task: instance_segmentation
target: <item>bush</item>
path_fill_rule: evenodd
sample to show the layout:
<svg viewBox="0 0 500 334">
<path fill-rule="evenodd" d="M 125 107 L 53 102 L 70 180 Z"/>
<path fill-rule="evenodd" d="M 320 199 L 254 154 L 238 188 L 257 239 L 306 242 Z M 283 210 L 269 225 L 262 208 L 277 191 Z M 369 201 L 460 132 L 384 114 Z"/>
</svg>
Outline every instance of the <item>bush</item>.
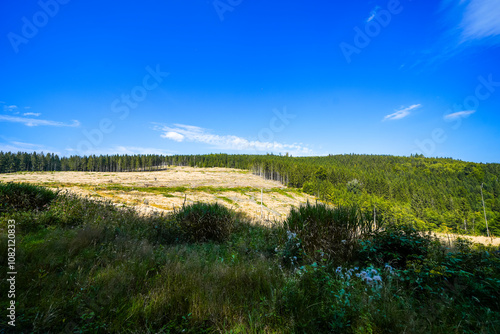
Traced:
<svg viewBox="0 0 500 334">
<path fill-rule="evenodd" d="M 51 202 L 57 197 L 58 193 L 42 187 L 29 184 L 17 183 L 0 183 L 0 211 L 38 211 L 46 209 Z"/>
<path fill-rule="evenodd" d="M 305 256 L 315 259 L 325 256 L 330 259 L 335 259 L 342 262 L 350 259 L 357 244 L 357 240 L 370 233 L 375 227 L 370 215 L 364 215 L 357 206 L 343 207 L 331 207 L 321 203 L 314 205 L 308 203 L 296 209 L 292 209 L 284 223 L 284 229 L 282 235 L 282 252 L 287 256 L 298 257 Z"/>
<path fill-rule="evenodd" d="M 428 236 L 412 227 L 408 226 L 388 226 L 385 230 L 374 232 L 370 238 L 360 242 L 361 246 L 358 253 L 360 260 L 371 263 L 376 263 L 380 265 L 388 263 L 397 268 L 405 268 L 408 261 L 417 259 L 421 260 L 427 256 L 433 241 L 432 237 Z"/>
<path fill-rule="evenodd" d="M 185 240 L 189 242 L 205 242 L 209 241 L 222 242 L 228 239 L 234 227 L 234 218 L 233 214 L 229 209 L 222 205 L 217 203 L 210 204 L 204 203 L 198 203 L 181 208 L 175 215 L 175 220 L 178 225 Z"/>
</svg>

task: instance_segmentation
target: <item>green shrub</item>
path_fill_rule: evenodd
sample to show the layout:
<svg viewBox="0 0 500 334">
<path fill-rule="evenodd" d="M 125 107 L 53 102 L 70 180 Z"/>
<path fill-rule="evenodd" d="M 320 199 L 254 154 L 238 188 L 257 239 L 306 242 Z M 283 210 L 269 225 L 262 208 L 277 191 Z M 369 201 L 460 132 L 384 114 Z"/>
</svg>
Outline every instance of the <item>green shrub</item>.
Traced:
<svg viewBox="0 0 500 334">
<path fill-rule="evenodd" d="M 234 217 L 232 212 L 223 205 L 216 203 L 209 204 L 205 203 L 198 203 L 184 207 L 175 213 L 175 220 L 178 224 L 185 240 L 189 242 L 205 242 L 209 241 L 222 242 L 228 239 L 234 227 Z"/>
<path fill-rule="evenodd" d="M 359 208 L 355 206 L 345 207 L 331 207 L 321 203 L 314 205 L 308 203 L 300 207 L 292 209 L 284 222 L 282 235 L 281 250 L 285 257 L 291 256 L 294 257 L 306 256 L 315 259 L 325 256 L 326 258 L 333 259 L 340 261 L 345 261 L 351 258 L 354 250 L 357 245 L 357 240 L 370 233 L 377 228 L 373 223 L 370 215 L 363 214 Z"/>
<path fill-rule="evenodd" d="M 42 187 L 24 183 L 0 183 L 0 211 L 30 211 L 37 210 L 35 211 L 45 210 L 52 201 L 57 197 L 58 193 Z"/>
<path fill-rule="evenodd" d="M 360 241 L 361 248 L 359 250 L 357 256 L 361 261 L 371 263 L 376 263 L 380 265 L 388 263 L 397 268 L 405 268 L 407 261 L 412 260 L 425 258 L 430 250 L 430 247 L 433 241 L 432 237 L 423 233 L 410 226 L 388 226 L 385 230 L 374 232 L 370 238 Z"/>
</svg>

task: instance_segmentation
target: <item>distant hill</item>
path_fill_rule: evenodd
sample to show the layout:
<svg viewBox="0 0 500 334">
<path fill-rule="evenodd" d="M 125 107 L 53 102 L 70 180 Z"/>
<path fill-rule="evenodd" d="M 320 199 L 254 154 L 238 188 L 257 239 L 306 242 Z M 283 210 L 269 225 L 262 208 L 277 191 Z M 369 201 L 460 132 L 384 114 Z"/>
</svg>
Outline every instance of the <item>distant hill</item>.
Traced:
<svg viewBox="0 0 500 334">
<path fill-rule="evenodd" d="M 401 157 L 381 155 L 334 155 L 319 157 L 295 157 L 271 155 L 234 155 L 222 154 L 165 156 L 153 155 L 140 155 L 84 156 L 59 157 L 53 154 L 0 152 L 0 172 L 37 171 L 97 171 L 110 172 L 155 170 L 170 165 L 209 167 L 225 167 L 247 169 L 267 179 L 277 180 L 290 187 L 300 188 L 304 191 L 336 205 L 344 205 L 357 203 L 366 209 L 375 210 L 377 214 L 397 223 L 410 223 L 426 229 L 486 235 L 487 231 L 481 196 L 481 184 L 489 232 L 500 236 L 500 164 L 482 164 L 462 161 L 449 158 L 426 158 L 422 156 Z"/>
</svg>

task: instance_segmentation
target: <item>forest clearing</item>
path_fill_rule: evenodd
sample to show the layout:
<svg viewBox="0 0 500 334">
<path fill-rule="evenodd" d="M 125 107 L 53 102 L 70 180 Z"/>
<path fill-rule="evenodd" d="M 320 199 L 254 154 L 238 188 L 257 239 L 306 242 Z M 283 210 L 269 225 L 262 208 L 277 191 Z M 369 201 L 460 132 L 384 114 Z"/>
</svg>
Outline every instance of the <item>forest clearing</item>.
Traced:
<svg viewBox="0 0 500 334">
<path fill-rule="evenodd" d="M 171 166 L 163 170 L 155 171 L 131 172 L 24 172 L 0 174 L 0 182 L 23 182 L 68 191 L 83 197 L 88 196 L 97 200 L 109 200 L 114 203 L 133 207 L 138 212 L 145 215 L 163 212 L 170 213 L 184 205 L 199 203 L 219 203 L 237 212 L 241 212 L 253 220 L 267 224 L 284 220 L 292 207 L 296 208 L 308 202 L 316 202 L 316 197 L 295 189 L 289 188 L 276 181 L 261 178 L 247 170 L 219 167 L 201 167 Z M 500 246 L 500 238 L 449 233 L 435 232 L 433 234 L 446 244 L 451 244 L 458 238 L 466 238 L 472 242 L 487 245 Z M 262 195 L 263 205 L 260 204 Z"/>
<path fill-rule="evenodd" d="M 1 182 L 22 182 L 64 190 L 83 196 L 106 199 L 118 204 L 131 205 L 138 211 L 145 214 L 156 212 L 171 212 L 183 206 L 199 202 L 206 203 L 219 203 L 244 214 L 251 218 L 266 221 L 283 220 L 289 212 L 291 207 L 297 207 L 309 201 L 314 202 L 315 197 L 296 190 L 290 189 L 276 181 L 266 180 L 247 171 L 227 168 L 203 168 L 173 166 L 161 171 L 108 173 L 104 172 L 29 172 L 2 174 L 0 178 Z M 261 207 L 261 196 L 264 203 Z"/>
</svg>

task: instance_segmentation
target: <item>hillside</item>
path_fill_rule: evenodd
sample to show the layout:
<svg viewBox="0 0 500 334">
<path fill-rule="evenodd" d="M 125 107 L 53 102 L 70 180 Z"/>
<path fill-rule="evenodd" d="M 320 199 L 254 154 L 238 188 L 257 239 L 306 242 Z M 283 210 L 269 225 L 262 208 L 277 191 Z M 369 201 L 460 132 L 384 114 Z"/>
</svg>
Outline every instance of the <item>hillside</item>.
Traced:
<svg viewBox="0 0 500 334">
<path fill-rule="evenodd" d="M 111 173 L 105 172 L 24 172 L 5 174 L 0 175 L 0 182 L 24 182 L 54 188 L 68 190 L 79 195 L 91 197 L 95 199 L 106 199 L 119 204 L 130 206 L 145 214 L 153 212 L 171 212 L 183 206 L 198 202 L 209 203 L 219 202 L 227 207 L 243 213 L 248 217 L 261 220 L 261 208 L 263 221 L 283 220 L 288 213 L 291 207 L 297 207 L 309 201 L 314 202 L 315 197 L 286 187 L 277 181 L 267 180 L 243 170 L 224 168 L 206 168 L 178 167 L 174 166 L 160 171 Z M 261 196 L 264 203 L 261 207 Z"/>
<path fill-rule="evenodd" d="M 422 156 L 401 157 L 378 155 L 341 155 L 318 157 L 298 157 L 267 155 L 234 155 L 220 154 L 160 156 L 156 155 L 73 156 L 60 158 L 55 154 L 0 153 L 0 172 L 33 171 L 89 171 L 98 172 L 152 171 L 173 165 L 177 166 L 220 167 L 248 170 L 266 179 L 278 182 L 291 188 L 296 188 L 336 205 L 357 203 L 363 207 L 376 210 L 383 217 L 399 223 L 412 223 L 419 227 L 436 231 L 486 235 L 500 235 L 500 164 L 481 164 L 445 158 L 426 158 Z M 484 210 L 483 210 L 481 190 L 484 198 Z M 488 223 L 487 229 L 485 215 Z"/>
</svg>

